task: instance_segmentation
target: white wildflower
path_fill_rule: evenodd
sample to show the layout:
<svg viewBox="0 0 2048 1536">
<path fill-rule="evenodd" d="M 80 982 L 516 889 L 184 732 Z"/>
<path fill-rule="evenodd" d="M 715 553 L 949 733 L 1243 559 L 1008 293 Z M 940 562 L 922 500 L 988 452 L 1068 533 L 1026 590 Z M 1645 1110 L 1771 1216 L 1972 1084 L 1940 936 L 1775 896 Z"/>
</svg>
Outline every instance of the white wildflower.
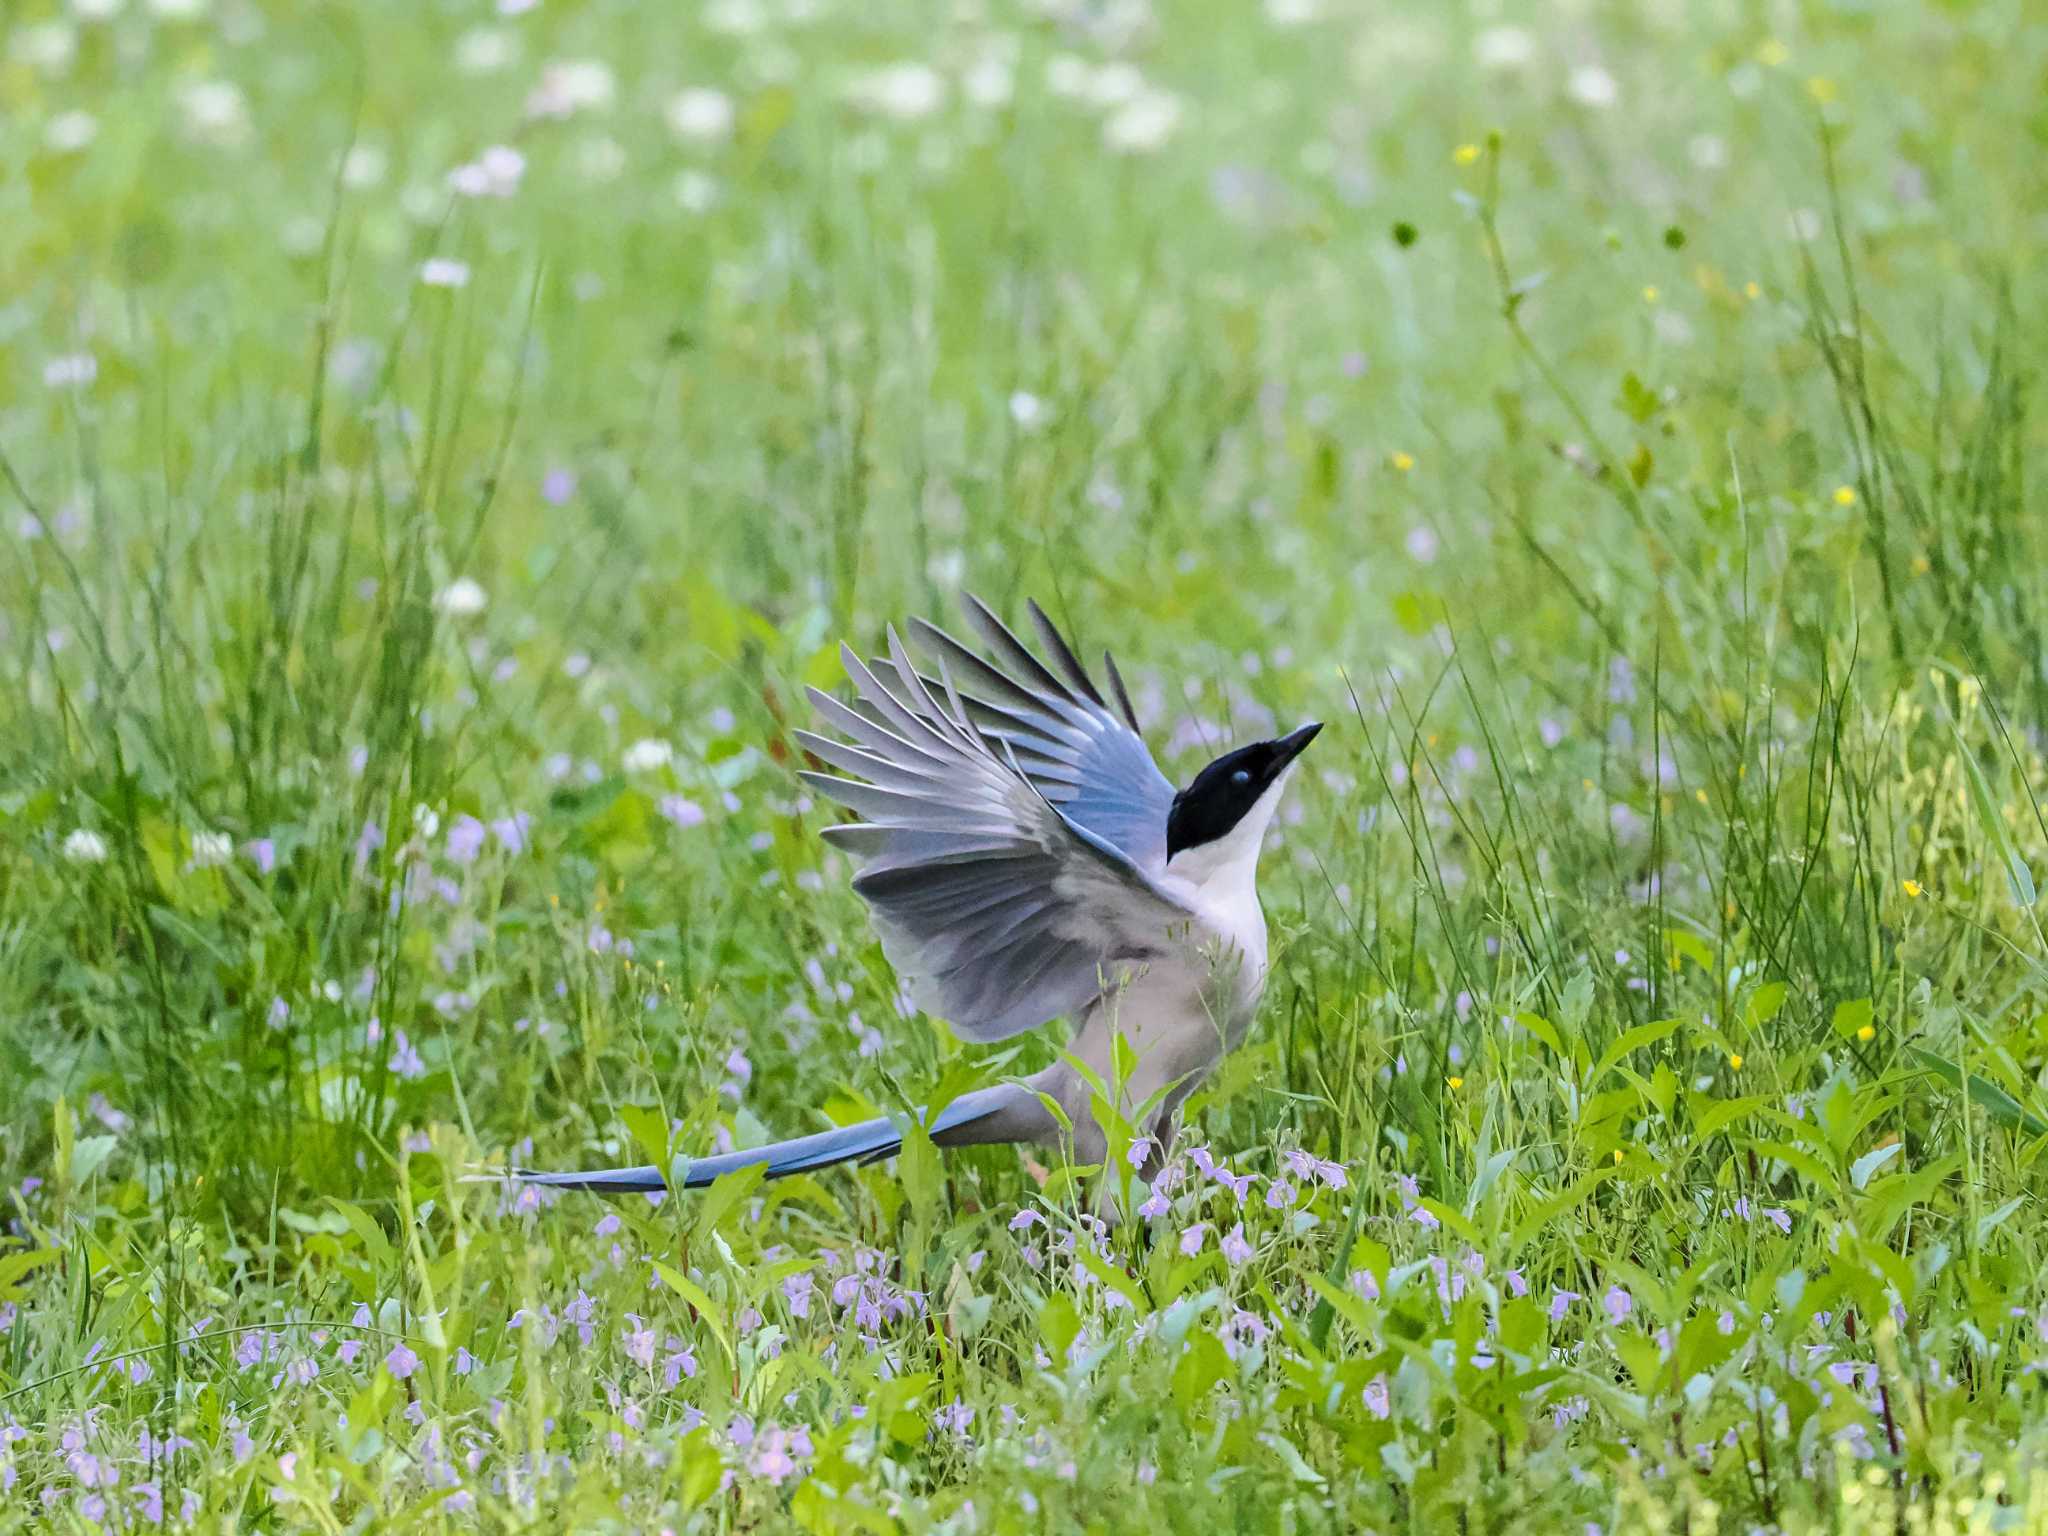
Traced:
<svg viewBox="0 0 2048 1536">
<path fill-rule="evenodd" d="M 669 103 L 666 113 L 667 122 L 674 133 L 686 140 L 699 143 L 718 143 L 730 138 L 735 125 L 736 113 L 732 99 L 722 91 L 706 87 L 691 87 L 680 91 Z"/>
<path fill-rule="evenodd" d="M 245 97 L 238 86 L 224 79 L 190 83 L 180 94 L 179 100 L 187 129 L 194 137 L 219 146 L 230 146 L 241 142 L 247 135 L 250 125 Z"/>
<path fill-rule="evenodd" d="M 1033 393 L 1018 389 L 1009 396 L 1008 409 L 1012 420 L 1020 430 L 1027 432 L 1034 431 L 1045 422 L 1049 415 L 1048 409 L 1043 401 Z"/>
<path fill-rule="evenodd" d="M 677 202 L 687 213 L 704 214 L 717 204 L 720 196 L 720 186 L 716 179 L 702 171 L 693 168 L 681 171 L 674 184 L 674 191 Z"/>
<path fill-rule="evenodd" d="M 96 381 L 98 369 L 96 358 L 90 353 L 81 352 L 53 357 L 44 365 L 43 380 L 47 387 L 83 389 Z"/>
<path fill-rule="evenodd" d="M 945 81 L 933 68 L 920 62 L 903 61 L 880 68 L 856 80 L 848 92 L 852 102 L 864 110 L 899 121 L 913 121 L 930 116 L 943 105 L 946 93 Z"/>
<path fill-rule="evenodd" d="M 519 57 L 520 49 L 517 37 L 507 29 L 484 26 L 470 29 L 457 40 L 454 53 L 455 67 L 459 73 L 477 75 L 495 73 L 510 67 Z"/>
<path fill-rule="evenodd" d="M 611 106 L 616 93 L 615 79 L 609 67 L 598 60 L 570 60 L 553 62 L 544 67 L 539 83 L 526 101 L 525 110 L 529 117 L 565 118 L 587 110 L 601 110 Z"/>
<path fill-rule="evenodd" d="M 1537 43 L 1533 34 L 1521 27 L 1505 25 L 1485 29 L 1474 40 L 1473 49 L 1475 62 L 1483 71 L 1510 71 L 1529 65 L 1536 57 Z"/>
<path fill-rule="evenodd" d="M 91 114 L 80 109 L 61 113 L 51 119 L 44 130 L 44 143 L 53 152 L 65 154 L 78 152 L 92 143 L 98 132 L 98 120 Z"/>
<path fill-rule="evenodd" d="M 626 771 L 635 773 L 655 771 L 672 763 L 675 751 L 668 742 L 654 738 L 643 738 L 629 745 L 622 756 L 622 765 Z"/>
<path fill-rule="evenodd" d="M 1619 98 L 1619 89 L 1614 77 L 1606 70 L 1596 65 L 1583 65 L 1573 70 L 1568 80 L 1567 90 L 1572 99 L 1585 106 L 1598 109 L 1614 107 Z"/>
<path fill-rule="evenodd" d="M 472 578 L 463 575 L 442 589 L 434 598 L 434 607 L 439 612 L 450 617 L 468 617 L 481 613 L 487 605 L 488 598 L 483 588 Z"/>
<path fill-rule="evenodd" d="M 468 283 L 471 271 L 467 263 L 453 258 L 435 257 L 424 262 L 419 269 L 419 281 L 426 286 L 449 289 L 460 289 Z"/>
<path fill-rule="evenodd" d="M 1131 154 L 1149 153 L 1158 150 L 1172 137 L 1180 122 L 1182 110 L 1176 97 L 1164 91 L 1149 89 L 1108 117 L 1103 128 L 1104 144 L 1113 152 Z"/>
<path fill-rule="evenodd" d="M 108 855 L 107 845 L 100 835 L 88 829 L 80 828 L 69 833 L 63 844 L 63 857 L 73 864 L 99 864 L 104 862 Z"/>
<path fill-rule="evenodd" d="M 232 860 L 234 850 L 232 838 L 226 832 L 203 830 L 191 833 L 191 865 L 202 868 L 223 866 Z"/>
</svg>

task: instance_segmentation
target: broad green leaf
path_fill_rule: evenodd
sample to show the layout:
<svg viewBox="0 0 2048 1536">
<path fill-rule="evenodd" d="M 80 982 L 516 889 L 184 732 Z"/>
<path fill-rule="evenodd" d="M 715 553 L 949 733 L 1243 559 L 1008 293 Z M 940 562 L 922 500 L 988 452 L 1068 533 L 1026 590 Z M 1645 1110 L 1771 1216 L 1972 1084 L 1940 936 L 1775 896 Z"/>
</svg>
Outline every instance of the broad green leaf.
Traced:
<svg viewBox="0 0 2048 1536">
<path fill-rule="evenodd" d="M 1632 1053 L 1666 1038 L 1681 1028 L 1683 1020 L 1672 1018 L 1642 1024 L 1623 1032 L 1603 1052 L 1587 1082 L 1589 1086 L 1595 1086 L 1607 1072 Z"/>
<path fill-rule="evenodd" d="M 1856 1159 L 1851 1167 L 1851 1180 L 1853 1187 L 1860 1191 L 1866 1188 L 1874 1175 L 1905 1149 L 1902 1141 L 1894 1141 L 1888 1144 L 1871 1150 Z"/>
<path fill-rule="evenodd" d="M 2024 1107 L 2007 1092 L 1980 1074 L 1966 1073 L 1959 1065 L 1923 1047 L 1910 1047 L 1910 1054 L 1920 1064 L 1954 1086 L 1966 1086 L 1967 1095 L 1988 1113 L 1993 1120 L 2009 1129 L 2018 1129 L 2033 1137 L 2048 1136 L 2048 1121 Z"/>
</svg>

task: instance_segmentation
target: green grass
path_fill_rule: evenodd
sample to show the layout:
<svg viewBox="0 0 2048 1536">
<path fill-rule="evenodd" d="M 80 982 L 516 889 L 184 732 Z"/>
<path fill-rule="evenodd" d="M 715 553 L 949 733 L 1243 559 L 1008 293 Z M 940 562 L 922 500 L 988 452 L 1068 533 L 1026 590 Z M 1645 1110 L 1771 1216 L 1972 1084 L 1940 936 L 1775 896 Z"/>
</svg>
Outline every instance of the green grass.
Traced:
<svg viewBox="0 0 2048 1536">
<path fill-rule="evenodd" d="M 2028 5 L 1556 7 L 1517 32 L 1440 5 L 1002 7 L 808 4 L 264 7 L 228 2 L 180 16 L 138 2 L 103 20 L 32 2 L 0 14 L 0 456 L 0 1529 L 467 1530 L 2002 1531 L 2046 1528 L 2048 956 L 2033 885 L 2048 845 L 2040 254 L 2048 192 L 2048 28 Z M 1191 1104 L 1183 1145 L 1251 1180 L 1242 1194 L 1185 1159 L 1168 1215 L 1092 1230 L 1098 1172 L 991 1149 L 652 1202 L 519 1198 L 463 1175 L 511 1156 L 562 1167 L 784 1137 L 1045 1063 L 1058 1039 L 987 1052 L 906 1011 L 791 757 L 804 684 L 838 685 L 837 651 L 970 586 L 1014 614 L 1028 595 L 1124 667 L 1170 774 L 1273 723 L 1329 719 L 1263 866 L 1276 966 L 1258 1029 Z"/>
</svg>

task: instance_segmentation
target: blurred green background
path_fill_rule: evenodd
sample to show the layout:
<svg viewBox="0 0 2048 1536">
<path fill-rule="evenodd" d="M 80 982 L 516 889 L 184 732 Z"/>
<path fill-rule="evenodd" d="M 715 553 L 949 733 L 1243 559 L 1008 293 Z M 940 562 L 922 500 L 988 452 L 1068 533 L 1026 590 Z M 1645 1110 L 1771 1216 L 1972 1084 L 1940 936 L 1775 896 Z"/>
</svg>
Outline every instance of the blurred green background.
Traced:
<svg viewBox="0 0 2048 1536">
<path fill-rule="evenodd" d="M 1447 1528 L 1995 1528 L 2047 1519 L 2037 1465 L 2047 1041 L 2034 884 L 2044 833 L 2039 253 L 2048 225 L 2048 18 L 2028 4 L 1024 5 L 75 3 L 0 11 L 0 883 L 0 1523 L 697 1529 Z M 1191 1173 L 1168 1216 L 1091 1233 L 1091 1178 L 989 1150 L 649 1206 L 524 1200 L 460 1177 L 511 1155 L 566 1166 L 789 1136 L 1049 1060 L 1058 1038 L 972 1052 L 904 1004 L 791 768 L 803 693 L 912 612 L 947 619 L 962 588 L 1015 615 L 1033 595 L 1091 652 L 1115 649 L 1168 774 L 1299 718 L 1331 719 L 1264 864 L 1276 966 L 1262 1026 L 1192 1105 L 1189 1136 L 1258 1178 L 1249 1196 Z"/>
</svg>

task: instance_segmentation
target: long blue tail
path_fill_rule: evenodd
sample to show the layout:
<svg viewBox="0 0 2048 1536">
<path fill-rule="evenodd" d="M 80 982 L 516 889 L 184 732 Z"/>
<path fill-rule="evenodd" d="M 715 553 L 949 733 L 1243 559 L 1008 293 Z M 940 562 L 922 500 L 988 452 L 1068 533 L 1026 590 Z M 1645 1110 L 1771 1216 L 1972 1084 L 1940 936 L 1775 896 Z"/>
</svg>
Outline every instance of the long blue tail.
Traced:
<svg viewBox="0 0 2048 1536">
<path fill-rule="evenodd" d="M 682 1169 L 681 1188 L 703 1188 L 722 1175 L 755 1165 L 765 1165 L 767 1178 L 777 1178 L 812 1171 L 849 1161 L 872 1162 L 898 1152 L 903 1139 L 895 1124 L 885 1117 L 755 1148 L 692 1160 Z M 1043 1116 L 1037 1098 L 1027 1090 L 1010 1085 L 999 1085 L 958 1096 L 934 1119 L 929 1132 L 935 1141 L 960 1143 L 1004 1137 L 974 1135 L 977 1125 L 1010 1110 Z M 578 1172 L 540 1172 L 514 1169 L 514 1178 L 531 1184 L 608 1193 L 654 1192 L 669 1187 L 659 1166 L 642 1166 Z"/>
</svg>

